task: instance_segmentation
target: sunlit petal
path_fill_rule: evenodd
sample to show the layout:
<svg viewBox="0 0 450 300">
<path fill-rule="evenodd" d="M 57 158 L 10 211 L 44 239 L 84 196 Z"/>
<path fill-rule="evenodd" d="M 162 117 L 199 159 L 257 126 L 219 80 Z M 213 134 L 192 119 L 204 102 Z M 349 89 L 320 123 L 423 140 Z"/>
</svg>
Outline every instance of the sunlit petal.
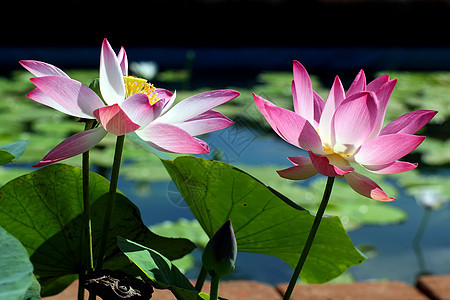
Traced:
<svg viewBox="0 0 450 300">
<path fill-rule="evenodd" d="M 104 138 L 107 133 L 102 127 L 100 127 L 93 129 L 89 130 L 78 133 L 68 138 L 62 142 L 49 152 L 38 164 L 34 165 L 34 167 L 40 167 L 75 156 L 91 149 L 96 145 Z"/>
<path fill-rule="evenodd" d="M 167 152 L 191 154 L 200 154 L 209 152 L 209 146 L 204 142 L 191 136 L 188 132 L 174 125 L 162 123 L 153 123 L 142 129 L 136 131 L 136 134 L 143 140 L 156 149 Z"/>
<path fill-rule="evenodd" d="M 126 93 L 123 75 L 121 66 L 119 61 L 116 55 L 110 45 L 106 38 L 104 40 L 102 46 L 100 58 L 100 75 L 99 80 L 101 93 L 105 101 L 108 105 L 112 105 L 120 102 L 124 100 Z"/>
<path fill-rule="evenodd" d="M 127 115 L 120 107 L 118 104 L 114 104 L 114 105 L 103 107 L 94 111 L 94 114 L 97 119 L 107 131 L 115 135 L 120 136 L 137 130 L 140 126 L 132 121 Z"/>
</svg>

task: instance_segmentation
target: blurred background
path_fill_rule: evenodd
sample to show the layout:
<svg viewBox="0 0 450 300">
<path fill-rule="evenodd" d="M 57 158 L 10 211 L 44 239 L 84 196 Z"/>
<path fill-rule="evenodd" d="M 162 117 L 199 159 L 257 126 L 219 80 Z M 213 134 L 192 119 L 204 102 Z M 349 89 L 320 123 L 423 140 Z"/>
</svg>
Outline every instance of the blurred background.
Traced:
<svg viewBox="0 0 450 300">
<path fill-rule="evenodd" d="M 253 103 L 251 93 L 255 92 L 282 107 L 292 109 L 291 83 L 293 58 L 299 60 L 311 75 L 314 89 L 325 99 L 336 75 L 340 76 L 347 90 L 360 68 L 364 70 L 369 81 L 385 73 L 399 80 L 390 101 L 386 118 L 388 122 L 409 111 L 420 109 L 439 110 L 439 114 L 418 134 L 427 135 L 425 142 L 404 160 L 419 163 L 419 168 L 408 173 L 390 176 L 370 175 L 391 196 L 398 197 L 393 203 L 382 203 L 363 198 L 355 193 L 341 180 L 336 183 L 327 213 L 340 216 L 353 241 L 370 259 L 352 268 L 340 281 L 383 279 L 414 282 L 418 275 L 450 273 L 450 207 L 448 203 L 450 192 L 450 62 L 450 0 L 196 0 L 98 1 L 68 0 L 57 1 L 12 2 L 2 10 L 0 48 L 0 145 L 22 140 L 31 141 L 25 153 L 17 162 L 0 168 L 0 185 L 26 172 L 61 140 L 84 129 L 75 120 L 25 98 L 33 88 L 28 75 L 17 62 L 23 59 L 41 60 L 59 66 L 73 78 L 87 84 L 97 77 L 101 42 L 106 37 L 117 52 L 122 45 L 126 48 L 132 74 L 151 80 L 155 86 L 177 91 L 177 99 L 181 100 L 191 95 L 211 89 L 232 88 L 242 92 L 240 97 L 220 107 L 220 111 L 235 121 L 235 126 L 201 137 L 208 142 L 212 151 L 203 157 L 225 161 L 243 169 L 314 212 L 325 184 L 323 178 L 316 176 L 307 181 L 295 182 L 279 178 L 275 171 L 291 166 L 286 157 L 307 154 L 277 138 Z M 200 229 L 159 160 L 128 141 L 126 145 L 119 187 L 140 209 L 145 223 L 161 234 L 184 231 L 188 235 Z M 234 278 L 259 280 L 273 284 L 288 281 L 293 270 L 275 258 L 240 252 Z M 108 177 L 115 139 L 110 136 L 91 152 L 92 169 Z M 198 270 L 193 267 L 200 257 L 198 251 L 179 264 L 195 278 Z M 80 166 L 80 156 L 63 162 Z M 200 247 L 207 242 L 200 239 L 195 241 Z"/>
<path fill-rule="evenodd" d="M 362 67 L 375 69 L 389 67 L 399 68 L 442 69 L 450 67 L 449 56 L 450 1 L 446 0 L 220 0 L 157 0 L 97 1 L 68 0 L 64 1 L 37 1 L 25 4 L 19 1 L 12 2 L 4 12 L 12 13 L 12 19 L 2 17 L 0 68 L 17 68 L 18 52 L 23 56 L 50 56 L 61 65 L 95 66 L 97 58 L 91 57 L 90 48 L 96 50 L 105 36 L 114 45 L 122 45 L 130 49 L 136 49 L 135 58 L 139 58 L 144 53 L 137 51 L 145 48 L 144 55 L 152 55 L 162 68 L 184 66 L 186 49 L 200 49 L 217 50 L 198 58 L 198 68 L 248 69 L 253 68 L 285 68 L 293 56 L 309 65 L 309 69 L 340 69 Z M 43 48 L 56 48 L 67 50 L 43 53 Z M 248 48 L 259 47 L 254 55 L 247 52 Z"/>
</svg>

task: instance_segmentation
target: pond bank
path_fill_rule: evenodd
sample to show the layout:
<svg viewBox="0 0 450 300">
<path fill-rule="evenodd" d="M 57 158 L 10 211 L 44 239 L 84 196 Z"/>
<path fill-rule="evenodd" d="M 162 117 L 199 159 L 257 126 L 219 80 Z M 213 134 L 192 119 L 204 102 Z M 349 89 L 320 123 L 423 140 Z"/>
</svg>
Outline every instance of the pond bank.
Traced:
<svg viewBox="0 0 450 300">
<path fill-rule="evenodd" d="M 306 299 L 311 300 L 324 300 L 328 299 L 339 300 L 365 299 L 388 300 L 397 300 L 401 299 L 414 300 L 422 300 L 431 299 L 440 300 L 449 299 L 450 291 L 450 275 L 443 275 L 435 276 L 428 275 L 419 277 L 416 288 L 404 282 L 397 281 L 387 282 L 364 282 L 337 284 L 313 285 L 305 285 L 299 286 L 295 289 L 291 299 L 294 300 Z M 286 288 L 287 284 L 280 284 L 276 286 L 271 286 L 267 284 L 254 281 L 235 280 L 237 281 L 222 281 L 220 288 L 220 296 L 224 297 L 231 300 L 257 300 L 264 299 L 275 300 L 282 299 L 282 294 Z M 78 282 L 76 281 L 58 296 L 42 298 L 48 300 L 57 300 L 76 299 Z M 171 300 L 176 298 L 168 291 L 159 290 L 153 294 L 152 299 L 163 300 Z M 205 292 L 209 290 L 209 283 L 207 282 L 204 287 Z"/>
</svg>

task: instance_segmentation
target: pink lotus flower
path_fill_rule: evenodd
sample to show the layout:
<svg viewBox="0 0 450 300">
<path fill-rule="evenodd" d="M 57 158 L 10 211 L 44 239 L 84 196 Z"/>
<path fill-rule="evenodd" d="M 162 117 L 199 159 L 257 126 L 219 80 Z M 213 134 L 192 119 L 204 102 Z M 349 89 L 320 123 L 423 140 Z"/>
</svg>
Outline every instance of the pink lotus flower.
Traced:
<svg viewBox="0 0 450 300">
<path fill-rule="evenodd" d="M 346 93 L 337 75 L 325 103 L 312 88 L 311 80 L 306 70 L 298 61 L 294 61 L 293 66 L 294 79 L 292 85 L 294 112 L 279 107 L 253 93 L 255 103 L 272 128 L 281 138 L 295 146 L 308 151 L 309 157 L 288 157 L 294 166 L 277 172 L 282 177 L 294 180 L 308 179 L 318 173 L 327 176 L 344 177 L 349 185 L 357 192 L 363 196 L 382 201 L 391 201 L 396 199 L 390 197 L 373 181 L 367 177 L 355 172 L 351 164 L 356 163 L 376 174 L 393 174 L 409 171 L 418 165 L 398 160 L 419 146 L 425 137 L 413 135 L 432 119 L 437 111 L 420 110 L 408 113 L 398 118 L 382 128 L 388 102 L 397 80 L 390 80 L 386 74 L 367 84 L 364 72 L 360 71 Z"/>
<path fill-rule="evenodd" d="M 126 53 L 123 46 L 117 56 L 105 38 L 102 45 L 100 60 L 100 73 L 99 82 L 102 99 L 95 92 L 88 87 L 70 77 L 57 67 L 43 62 L 24 60 L 19 63 L 37 77 L 30 79 L 37 88 L 29 93 L 28 97 L 35 101 L 53 108 L 69 115 L 86 119 L 96 119 L 102 126 L 76 134 L 63 141 L 47 154 L 40 163 L 34 166 L 44 166 L 85 152 L 97 145 L 109 132 L 115 135 L 122 135 L 135 131 L 137 135 L 154 148 L 167 152 L 196 154 L 209 152 L 208 144 L 194 136 L 214 131 L 230 126 L 233 122 L 212 108 L 238 97 L 239 93 L 233 90 L 218 90 L 201 93 L 185 99 L 172 107 L 177 94 L 164 89 L 158 89 L 144 79 L 128 76 L 128 62 Z"/>
</svg>

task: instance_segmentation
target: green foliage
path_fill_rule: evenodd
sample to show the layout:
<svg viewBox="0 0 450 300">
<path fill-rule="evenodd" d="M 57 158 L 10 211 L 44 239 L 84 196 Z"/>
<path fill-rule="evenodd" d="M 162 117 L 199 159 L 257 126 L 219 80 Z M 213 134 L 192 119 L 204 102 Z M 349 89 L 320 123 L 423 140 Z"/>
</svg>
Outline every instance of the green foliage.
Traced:
<svg viewBox="0 0 450 300">
<path fill-rule="evenodd" d="M 337 179 L 334 184 L 333 191 L 330 202 L 327 207 L 326 214 L 339 216 L 346 230 L 354 230 L 364 225 L 386 225 L 399 223 L 406 220 L 407 216 L 405 212 L 400 209 L 388 204 L 365 198 L 353 191 L 344 180 Z M 301 184 L 303 182 L 287 180 L 279 176 L 275 171 L 283 169 L 291 165 L 281 166 L 273 165 L 259 166 L 239 165 L 240 168 L 264 182 L 268 182 L 272 187 L 303 207 L 312 211 L 317 211 L 321 198 L 320 196 L 325 186 L 326 179 L 322 176 L 318 175 L 309 185 Z M 374 174 L 368 174 L 366 175 L 375 180 L 389 195 L 394 196 L 397 194 L 396 188 L 384 181 L 382 176 Z M 358 168 L 358 172 L 363 173 L 362 168 Z"/>
<path fill-rule="evenodd" d="M 0 189 L 0 224 L 11 234 L 23 243 L 35 268 L 35 274 L 42 286 L 42 295 L 50 295 L 63 289 L 75 278 L 72 274 L 78 274 L 81 264 L 80 240 L 81 236 L 81 215 L 83 208 L 81 169 L 69 165 L 56 164 L 14 179 Z M 153 233 L 143 224 L 137 207 L 120 192 L 116 199 L 113 212 L 109 240 L 107 244 L 105 268 L 121 269 L 130 272 L 127 261 L 121 254 L 116 242 L 116 236 L 120 235 L 137 241 L 158 250 L 171 259 L 179 258 L 196 248 L 189 240 L 164 238 Z M 97 251 L 103 220 L 109 186 L 108 180 L 94 173 L 90 173 L 90 184 L 91 210 L 93 232 L 94 256 Z"/>
<path fill-rule="evenodd" d="M 170 237 L 183 237 L 188 239 L 195 243 L 198 248 L 204 249 L 209 240 L 209 238 L 198 222 L 197 220 L 180 219 L 176 221 L 165 221 L 165 222 L 150 226 L 150 229 L 155 233 L 163 236 Z"/>
<path fill-rule="evenodd" d="M 4 150 L 0 150 L 0 165 L 2 165 L 7 163 L 12 162 L 15 157 L 15 156 L 10 153 L 9 152 Z"/>
<path fill-rule="evenodd" d="M 28 256 L 27 252 L 20 242 L 0 226 L 0 250 L 1 248 L 0 257 L 0 299 L 9 300 L 22 300 L 27 292 L 33 284 L 33 267 Z"/>
<path fill-rule="evenodd" d="M 163 160 L 165 166 L 193 213 L 210 238 L 227 219 L 231 220 L 234 228 L 239 251 L 265 254 L 279 257 L 293 267 L 297 263 L 300 253 L 312 224 L 314 216 L 285 197 L 269 188 L 261 182 L 243 171 L 225 163 L 187 156 L 178 158 L 173 161 Z M 352 244 L 338 217 L 328 217 L 323 219 L 309 256 L 301 275 L 302 280 L 311 283 L 321 283 L 331 280 L 344 272 L 351 266 L 362 262 L 366 259 Z"/>
<path fill-rule="evenodd" d="M 183 218 L 176 221 L 170 221 L 168 220 L 158 224 L 153 225 L 149 227 L 151 231 L 155 233 L 166 237 L 183 238 L 189 239 L 191 241 L 200 249 L 204 249 L 209 240 L 209 238 L 196 219 L 192 220 L 188 220 Z M 188 270 L 193 269 L 196 263 L 196 260 L 192 252 L 182 258 L 172 261 L 173 265 L 174 264 L 184 273 Z M 201 263 L 199 260 L 197 263 Z"/>
<path fill-rule="evenodd" d="M 5 145 L 1 145 L 0 148 L 0 165 L 7 164 L 5 163 L 11 162 L 16 159 L 23 155 L 27 146 L 28 146 L 28 141 L 18 141 L 16 142 L 11 144 Z"/>
<path fill-rule="evenodd" d="M 118 244 L 121 250 L 139 269 L 141 274 L 141 277 L 150 284 L 159 289 L 169 289 L 178 299 L 189 300 L 209 299 L 209 296 L 204 293 L 197 292 L 188 279 L 182 274 L 178 268 L 174 265 L 165 257 L 156 251 L 132 241 L 118 236 Z"/>
</svg>

